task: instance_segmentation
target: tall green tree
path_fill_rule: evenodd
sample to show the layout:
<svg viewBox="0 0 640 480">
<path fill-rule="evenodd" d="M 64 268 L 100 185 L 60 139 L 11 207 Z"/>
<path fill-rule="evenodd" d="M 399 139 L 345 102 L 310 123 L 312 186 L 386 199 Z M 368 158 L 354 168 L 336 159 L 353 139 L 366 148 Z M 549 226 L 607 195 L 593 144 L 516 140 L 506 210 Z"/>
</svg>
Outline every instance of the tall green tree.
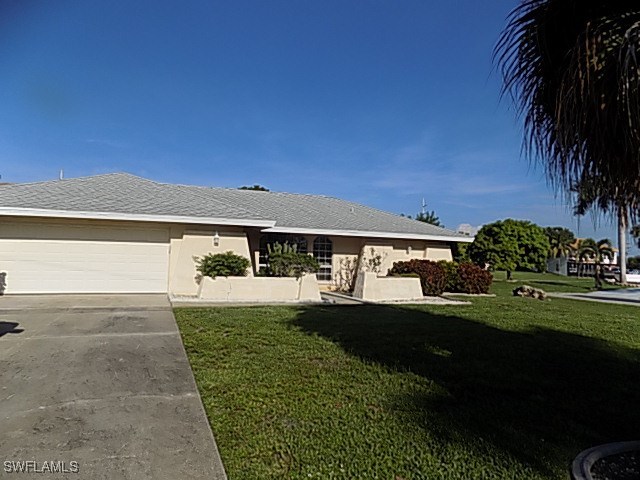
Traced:
<svg viewBox="0 0 640 480">
<path fill-rule="evenodd" d="M 640 270 L 640 256 L 636 256 L 632 257 L 627 258 L 627 265 L 628 269 L 633 270 Z"/>
<path fill-rule="evenodd" d="M 569 229 L 562 227 L 545 227 L 544 231 L 549 241 L 550 248 L 549 251 L 549 257 L 553 258 L 568 257 L 573 251 L 573 245 L 576 240 L 574 233 Z"/>
<path fill-rule="evenodd" d="M 511 96 L 525 125 L 524 151 L 531 159 L 541 159 L 554 186 L 565 193 L 575 184 L 593 182 L 591 207 L 614 206 L 607 211 L 618 219 L 621 257 L 625 256 L 627 219 L 637 217 L 640 197 L 640 4 L 637 0 L 523 0 L 512 13 L 494 52 L 504 78 L 503 92 Z"/>
<path fill-rule="evenodd" d="M 445 227 L 440 221 L 439 217 L 435 213 L 435 211 L 427 211 L 418 213 L 415 218 L 416 220 L 436 226 Z"/>
<path fill-rule="evenodd" d="M 262 191 L 267 192 L 271 191 L 269 189 L 265 187 L 258 184 L 256 184 L 252 186 L 242 186 L 237 189 L 243 190 Z"/>
<path fill-rule="evenodd" d="M 578 257 L 580 261 L 589 260 L 594 261 L 595 267 L 595 289 L 601 289 L 602 285 L 602 268 L 601 266 L 605 259 L 612 260 L 614 256 L 614 252 L 611 243 L 608 239 L 603 239 L 597 242 L 592 239 L 585 239 L 580 244 L 578 252 Z"/>
<path fill-rule="evenodd" d="M 436 214 L 434 210 L 429 211 L 425 209 L 427 205 L 423 198 L 421 212 L 416 214 L 415 219 L 416 220 L 436 226 L 444 228 L 445 226 L 441 222 L 439 218 Z M 410 214 L 407 218 L 411 219 L 413 218 Z M 401 213 L 400 216 L 405 217 L 405 214 Z"/>
<path fill-rule="evenodd" d="M 469 246 L 468 253 L 473 262 L 481 266 L 487 265 L 494 270 L 505 270 L 507 274 L 507 279 L 511 279 L 513 271 L 518 270 L 545 271 L 546 267 L 546 261 L 549 248 L 549 242 L 542 228 L 528 221 L 508 219 L 483 226 L 476 235 L 473 243 Z"/>
<path fill-rule="evenodd" d="M 464 263 L 471 262 L 469 255 L 469 243 L 456 242 L 452 246 L 452 255 L 454 262 L 460 263 Z"/>
</svg>

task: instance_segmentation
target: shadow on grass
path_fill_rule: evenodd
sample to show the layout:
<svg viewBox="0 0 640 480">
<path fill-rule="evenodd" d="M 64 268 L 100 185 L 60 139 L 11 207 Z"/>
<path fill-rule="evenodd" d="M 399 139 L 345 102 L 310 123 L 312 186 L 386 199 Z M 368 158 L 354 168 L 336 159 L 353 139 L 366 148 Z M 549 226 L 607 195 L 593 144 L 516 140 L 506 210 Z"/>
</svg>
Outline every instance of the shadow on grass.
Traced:
<svg viewBox="0 0 640 480">
<path fill-rule="evenodd" d="M 566 467 L 580 450 L 599 443 L 636 439 L 640 434 L 640 389 L 637 384 L 640 355 L 638 351 L 583 336 L 545 329 L 518 332 L 503 330 L 455 316 L 432 314 L 418 309 L 383 306 L 363 306 L 358 308 L 326 307 L 311 307 L 302 310 L 293 323 L 308 333 L 318 334 L 329 339 L 351 354 L 367 361 L 375 362 L 394 370 L 409 371 L 435 382 L 446 389 L 450 395 L 443 398 L 418 391 L 392 400 L 393 411 L 407 422 L 416 422 L 432 432 L 435 420 L 435 433 L 444 442 L 457 442 L 467 438 L 470 444 L 488 441 L 497 448 L 547 476 L 553 476 Z"/>
</svg>

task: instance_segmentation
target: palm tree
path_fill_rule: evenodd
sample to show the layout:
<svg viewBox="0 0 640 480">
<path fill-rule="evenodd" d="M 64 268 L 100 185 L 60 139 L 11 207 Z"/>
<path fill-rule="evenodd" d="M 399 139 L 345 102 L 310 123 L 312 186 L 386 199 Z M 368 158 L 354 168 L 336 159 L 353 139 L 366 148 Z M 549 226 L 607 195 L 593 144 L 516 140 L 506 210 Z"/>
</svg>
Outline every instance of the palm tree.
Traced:
<svg viewBox="0 0 640 480">
<path fill-rule="evenodd" d="M 546 227 L 544 230 L 547 237 L 548 237 L 550 246 L 549 255 L 552 258 L 568 257 L 573 252 L 573 245 L 576 240 L 575 236 L 571 230 L 563 227 Z"/>
<path fill-rule="evenodd" d="M 577 276 L 582 277 L 584 273 L 585 267 L 583 263 L 579 257 L 579 252 L 581 251 L 582 243 L 586 240 L 588 245 L 594 239 L 577 239 L 575 243 L 575 250 L 574 250 L 577 262 Z"/>
<path fill-rule="evenodd" d="M 578 252 L 578 257 L 580 261 L 591 260 L 595 263 L 595 289 L 601 289 L 602 285 L 601 275 L 602 277 L 601 265 L 605 259 L 612 260 L 614 256 L 614 252 L 611 243 L 608 239 L 603 239 L 597 242 L 592 239 L 585 239 L 580 244 Z"/>
<path fill-rule="evenodd" d="M 524 151 L 530 159 L 541 159 L 551 182 L 558 190 L 568 193 L 572 185 L 587 181 L 593 181 L 592 206 L 599 210 L 604 205 L 614 206 L 607 212 L 615 215 L 625 232 L 628 217 L 637 218 L 640 198 L 640 4 L 637 0 L 523 0 L 512 13 L 495 50 L 495 56 L 504 78 L 503 93 L 510 95 L 517 107 L 519 115 L 524 118 Z M 624 256 L 624 239 L 619 247 Z"/>
<path fill-rule="evenodd" d="M 605 213 L 615 213 L 617 217 L 618 231 L 619 266 L 620 268 L 620 282 L 625 285 L 627 281 L 626 274 L 626 264 L 627 250 L 626 245 L 629 213 L 629 209 L 623 199 L 617 199 L 615 191 L 609 196 L 601 194 L 607 188 L 597 179 L 582 177 L 580 181 L 571 187 L 570 191 L 575 194 L 574 201 L 574 215 L 581 216 L 585 215 L 590 210 L 595 210 Z"/>
</svg>

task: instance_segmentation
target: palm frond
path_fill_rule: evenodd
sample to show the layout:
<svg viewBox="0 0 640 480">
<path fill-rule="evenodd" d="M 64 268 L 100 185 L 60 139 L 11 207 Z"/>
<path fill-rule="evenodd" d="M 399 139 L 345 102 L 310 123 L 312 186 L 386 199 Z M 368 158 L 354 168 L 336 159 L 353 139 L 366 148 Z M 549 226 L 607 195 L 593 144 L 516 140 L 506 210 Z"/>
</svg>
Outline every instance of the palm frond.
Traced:
<svg viewBox="0 0 640 480">
<path fill-rule="evenodd" d="M 572 185 L 588 179 L 597 179 L 596 203 L 591 205 L 600 208 L 611 203 L 628 207 L 632 216 L 636 215 L 640 201 L 640 2 L 627 0 L 525 0 L 510 15 L 507 26 L 497 44 L 493 55 L 503 76 L 502 96 L 509 95 L 524 123 L 523 152 L 532 161 L 540 161 L 544 164 L 550 183 L 569 196 Z"/>
</svg>

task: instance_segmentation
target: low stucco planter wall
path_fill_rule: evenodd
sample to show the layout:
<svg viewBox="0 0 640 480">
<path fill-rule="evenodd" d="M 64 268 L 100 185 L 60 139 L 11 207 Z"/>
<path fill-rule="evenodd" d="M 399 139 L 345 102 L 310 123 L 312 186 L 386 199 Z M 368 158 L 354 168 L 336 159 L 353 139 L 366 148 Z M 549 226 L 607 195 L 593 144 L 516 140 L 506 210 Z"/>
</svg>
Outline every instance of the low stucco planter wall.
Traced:
<svg viewBox="0 0 640 480">
<path fill-rule="evenodd" d="M 353 296 L 364 300 L 381 301 L 419 300 L 424 299 L 419 277 L 378 277 L 376 273 L 366 273 L 362 272 L 357 275 Z"/>
<path fill-rule="evenodd" d="M 292 277 L 279 278 L 269 277 L 219 277 L 213 278 L 205 277 L 201 280 L 198 290 L 198 298 L 207 300 L 225 302 L 247 302 L 256 301 L 260 302 L 281 301 L 321 301 L 319 289 L 315 274 L 301 276 L 300 280 Z"/>
</svg>

